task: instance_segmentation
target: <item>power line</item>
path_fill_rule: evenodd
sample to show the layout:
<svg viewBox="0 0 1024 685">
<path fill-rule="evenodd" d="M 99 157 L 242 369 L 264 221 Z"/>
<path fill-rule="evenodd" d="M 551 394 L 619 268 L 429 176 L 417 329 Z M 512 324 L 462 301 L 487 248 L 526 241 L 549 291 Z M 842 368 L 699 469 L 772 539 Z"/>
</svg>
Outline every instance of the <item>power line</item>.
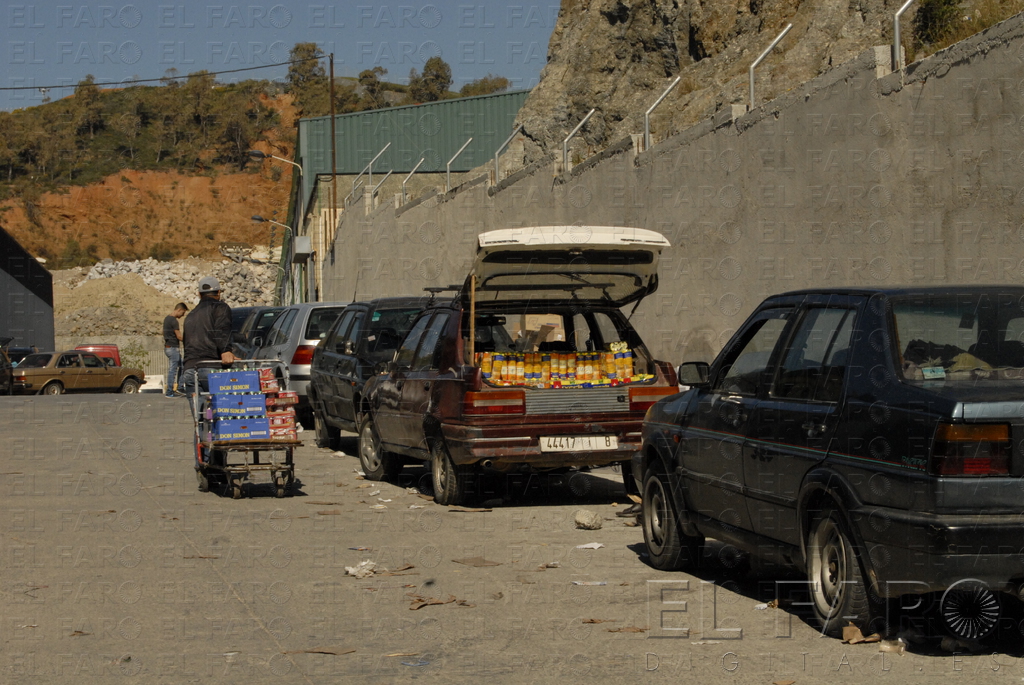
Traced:
<svg viewBox="0 0 1024 685">
<path fill-rule="evenodd" d="M 214 76 L 263 69 L 288 65 L 314 60 L 320 60 L 321 56 L 265 65 L 213 72 L 206 72 L 201 74 Z M 121 81 L 97 83 L 90 84 L 98 87 L 113 86 L 123 86 L 143 83 L 162 82 L 170 80 L 185 79 L 193 75 L 199 75 L 199 71 L 192 74 L 182 76 L 154 78 L 148 79 L 130 79 Z M 64 85 L 34 86 L 0 87 L 0 91 L 56 89 L 77 88 L 79 84 L 66 84 Z"/>
</svg>

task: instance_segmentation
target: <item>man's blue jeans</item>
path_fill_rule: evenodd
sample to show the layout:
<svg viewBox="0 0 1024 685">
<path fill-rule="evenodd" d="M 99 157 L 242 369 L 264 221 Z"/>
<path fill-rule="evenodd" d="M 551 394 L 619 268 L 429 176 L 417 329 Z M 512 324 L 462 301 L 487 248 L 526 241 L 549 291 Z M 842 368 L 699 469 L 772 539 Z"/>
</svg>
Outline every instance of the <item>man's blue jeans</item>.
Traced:
<svg viewBox="0 0 1024 685">
<path fill-rule="evenodd" d="M 174 396 L 173 390 L 176 382 L 178 386 L 179 391 L 184 392 L 180 379 L 182 362 L 180 351 L 178 347 L 169 347 L 165 346 L 165 355 L 168 360 L 168 368 L 165 387 L 165 396 L 170 397 Z"/>
</svg>

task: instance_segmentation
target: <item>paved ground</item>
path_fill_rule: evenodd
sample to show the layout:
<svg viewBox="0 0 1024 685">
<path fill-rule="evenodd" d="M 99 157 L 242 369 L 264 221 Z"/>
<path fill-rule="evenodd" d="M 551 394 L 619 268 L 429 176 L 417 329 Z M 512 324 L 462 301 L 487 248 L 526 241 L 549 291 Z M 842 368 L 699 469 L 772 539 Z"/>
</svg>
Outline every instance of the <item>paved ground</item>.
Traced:
<svg viewBox="0 0 1024 685">
<path fill-rule="evenodd" d="M 820 636 L 798 614 L 754 607 L 794 589 L 793 578 L 744 572 L 728 549 L 712 544 L 702 577 L 658 572 L 643 563 L 642 531 L 613 516 L 627 504 L 616 473 L 603 471 L 515 484 L 518 498 L 485 511 L 462 511 L 438 506 L 407 489 L 429 479 L 421 468 L 407 468 L 400 484 L 374 483 L 358 478 L 356 458 L 307 445 L 298 452 L 296 496 L 277 500 L 269 487 L 253 484 L 244 500 L 197 492 L 191 461 L 191 430 L 184 402 L 146 394 L 127 399 L 119 396 L 0 398 L 0 543 L 3 574 L 0 589 L 0 682 L 254 682 L 297 683 L 426 681 L 447 683 L 640 681 L 779 682 L 864 681 L 868 676 L 899 684 L 916 675 L 935 680 L 945 675 L 982 682 L 1011 682 L 1024 678 L 1024 662 L 1004 646 L 984 655 L 882 653 L 875 644 L 849 646 Z M 575 530 L 572 516 L 582 507 L 602 514 L 605 526 L 599 531 Z M 345 576 L 345 568 L 370 559 L 391 572 L 363 579 Z M 414 608 L 418 598 L 447 602 Z M 592 541 L 605 545 L 593 551 L 576 547 Z M 350 437 L 343 450 L 353 455 L 355 443 Z"/>
</svg>

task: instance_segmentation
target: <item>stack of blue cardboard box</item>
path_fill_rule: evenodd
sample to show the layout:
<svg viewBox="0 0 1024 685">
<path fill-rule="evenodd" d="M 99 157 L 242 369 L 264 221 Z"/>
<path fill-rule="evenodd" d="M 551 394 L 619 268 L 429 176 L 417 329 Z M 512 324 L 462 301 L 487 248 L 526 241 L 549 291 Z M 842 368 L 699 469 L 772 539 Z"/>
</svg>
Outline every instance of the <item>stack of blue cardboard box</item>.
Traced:
<svg viewBox="0 0 1024 685">
<path fill-rule="evenodd" d="M 206 407 L 205 412 L 209 430 L 206 440 L 211 441 L 265 441 L 270 439 L 270 427 L 266 412 L 266 397 L 261 390 L 261 384 L 258 371 L 231 370 L 210 373 L 208 381 L 211 394 L 211 400 Z"/>
</svg>

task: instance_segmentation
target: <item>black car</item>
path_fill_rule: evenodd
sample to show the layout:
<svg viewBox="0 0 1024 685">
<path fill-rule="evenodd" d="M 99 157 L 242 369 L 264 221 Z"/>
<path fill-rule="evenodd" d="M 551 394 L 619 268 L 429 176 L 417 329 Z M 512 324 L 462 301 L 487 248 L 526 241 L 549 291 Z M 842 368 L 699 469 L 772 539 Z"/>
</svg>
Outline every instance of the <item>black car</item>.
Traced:
<svg viewBox="0 0 1024 685">
<path fill-rule="evenodd" d="M 256 337 L 265 338 L 268 331 L 284 309 L 284 307 L 264 307 L 249 307 L 233 309 L 232 351 L 238 358 L 250 358 L 255 349 L 253 342 Z M 245 310 L 246 314 L 236 332 L 234 328 L 235 319 L 234 314 L 241 310 Z"/>
<path fill-rule="evenodd" d="M 873 630 L 885 598 L 929 594 L 956 638 L 981 639 L 995 630 L 1001 611 L 1015 606 L 1024 585 L 1024 544 L 1020 518 L 1024 507 L 1024 287 L 947 287 L 930 289 L 844 289 L 792 292 L 768 298 L 746 321 L 710 366 L 699 361 L 679 366 L 680 381 L 692 389 L 657 402 L 645 417 L 642 448 L 631 464 L 643 498 L 643 531 L 652 566 L 668 571 L 698 564 L 706 536 L 746 552 L 806 572 L 813 611 L 824 632 L 837 637 L 850 621 Z"/>
<path fill-rule="evenodd" d="M 390 297 L 364 302 L 353 303 L 346 307 L 337 321 L 313 353 L 310 386 L 308 392 L 313 411 L 318 445 L 335 448 L 339 430 L 356 431 L 363 386 L 379 363 L 390 361 L 417 316 L 427 305 L 428 297 Z"/>
</svg>

